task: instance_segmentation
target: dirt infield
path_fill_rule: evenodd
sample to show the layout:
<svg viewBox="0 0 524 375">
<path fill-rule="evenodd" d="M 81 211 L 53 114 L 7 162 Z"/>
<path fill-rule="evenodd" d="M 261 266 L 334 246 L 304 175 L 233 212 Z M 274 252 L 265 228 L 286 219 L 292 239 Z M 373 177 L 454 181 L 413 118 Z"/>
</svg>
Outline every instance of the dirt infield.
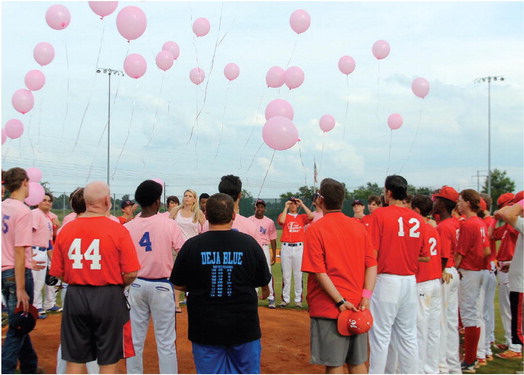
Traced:
<svg viewBox="0 0 524 375">
<path fill-rule="evenodd" d="M 287 309 L 269 309 L 265 307 L 260 307 L 259 312 L 262 330 L 262 352 L 261 369 L 262 373 L 324 373 L 324 367 L 309 364 L 309 319 L 307 311 L 303 310 Z M 51 314 L 47 319 L 38 321 L 35 329 L 30 335 L 39 358 L 39 365 L 48 373 L 56 373 L 56 355 L 59 343 L 59 338 L 61 314 Z M 196 373 L 191 351 L 191 344 L 187 337 L 187 313 L 184 305 L 182 314 L 177 314 L 177 348 L 180 373 Z M 144 374 L 150 374 L 159 373 L 153 327 L 151 323 L 146 341 L 144 356 Z M 122 360 L 119 365 L 120 372 L 126 374 L 125 361 Z M 5 334 L 5 327 L 2 332 Z"/>
</svg>

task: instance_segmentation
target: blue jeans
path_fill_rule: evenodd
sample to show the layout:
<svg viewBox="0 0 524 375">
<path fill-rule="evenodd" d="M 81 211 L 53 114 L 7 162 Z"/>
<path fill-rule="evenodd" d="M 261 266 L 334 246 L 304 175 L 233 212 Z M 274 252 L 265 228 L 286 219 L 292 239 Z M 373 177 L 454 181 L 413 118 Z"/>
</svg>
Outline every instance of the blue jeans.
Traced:
<svg viewBox="0 0 524 375">
<path fill-rule="evenodd" d="M 20 372 L 29 374 L 36 373 L 38 361 L 37 356 L 33 348 L 29 335 L 17 335 L 15 331 L 9 327 L 6 336 L 2 349 L 2 373 L 15 373 L 18 361 L 20 359 Z M 14 269 L 2 271 L 2 293 L 4 297 L 10 321 L 15 310 L 17 302 L 15 278 Z M 29 296 L 29 304 L 33 303 L 33 292 L 34 287 L 32 273 L 31 269 L 25 269 L 25 285 L 26 291 Z"/>
</svg>

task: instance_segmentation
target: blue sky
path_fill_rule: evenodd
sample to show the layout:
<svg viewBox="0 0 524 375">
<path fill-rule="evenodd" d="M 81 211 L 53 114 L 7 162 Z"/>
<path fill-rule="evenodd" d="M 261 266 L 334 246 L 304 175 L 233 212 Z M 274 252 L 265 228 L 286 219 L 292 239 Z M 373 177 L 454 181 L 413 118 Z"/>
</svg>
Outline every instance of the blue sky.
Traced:
<svg viewBox="0 0 524 375">
<path fill-rule="evenodd" d="M 273 197 L 313 182 L 313 162 L 317 163 L 319 178 L 330 177 L 343 181 L 351 189 L 370 181 L 381 184 L 387 174 L 402 173 L 412 185 L 436 187 L 446 184 L 460 189 L 477 187 L 476 173 L 487 174 L 487 84 L 473 84 L 474 78 L 495 75 L 505 76 L 505 81 L 491 84 L 491 166 L 508 172 L 520 191 L 523 187 L 524 87 L 524 7 L 522 2 L 120 2 L 116 11 L 101 21 L 84 2 L 60 2 L 71 11 L 71 24 L 63 31 L 52 30 L 45 22 L 45 12 L 54 2 L 2 2 L 2 124 L 13 117 L 23 121 L 26 129 L 21 139 L 7 141 L 2 147 L 2 168 L 39 166 L 54 192 L 69 192 L 91 180 L 106 180 L 108 76 L 95 73 L 97 66 L 123 70 L 123 61 L 128 54 L 141 53 L 149 64 L 145 75 L 137 80 L 127 77 L 112 77 L 111 150 L 111 187 L 115 194 L 133 193 L 138 184 L 146 178 L 162 178 L 167 183 L 167 194 L 181 195 L 186 188 L 214 194 L 222 174 L 240 175 L 246 189 L 256 196 Z M 268 171 L 273 152 L 261 138 L 266 104 L 279 97 L 293 104 L 300 142 L 288 151 L 276 151 Z M 146 33 L 129 44 L 116 30 L 116 14 L 126 5 L 138 5 L 146 14 L 148 22 Z M 12 108 L 11 95 L 24 85 L 25 73 L 38 68 L 46 75 L 46 85 L 35 93 L 35 107 L 23 116 Z M 273 66 L 300 66 L 306 75 L 303 85 L 295 90 L 266 88 L 265 73 Z M 182 50 L 179 58 L 167 73 L 157 68 L 154 59 L 165 41 L 176 41 Z M 55 61 L 41 68 L 32 57 L 33 47 L 43 40 L 55 45 Z M 289 27 L 289 17 L 295 9 L 306 9 L 312 18 L 311 28 L 299 36 Z M 431 84 L 430 94 L 423 100 L 412 94 L 410 86 L 415 77 L 425 77 Z M 191 27 L 193 19 L 205 17 L 211 22 L 211 31 L 206 37 L 194 38 Z M 374 41 L 387 39 L 392 49 L 388 58 L 377 61 L 370 52 Z M 348 54 L 356 60 L 356 70 L 346 78 L 337 68 L 338 58 Z M 334 130 L 323 134 L 317 124 L 322 114 L 331 114 L 338 121 Z M 240 77 L 230 83 L 223 75 L 223 67 L 231 61 L 240 66 Z M 199 65 L 206 73 L 206 80 L 197 87 L 189 81 L 189 71 Z M 405 119 L 402 127 L 392 133 L 387 126 L 387 116 L 397 112 Z"/>
</svg>

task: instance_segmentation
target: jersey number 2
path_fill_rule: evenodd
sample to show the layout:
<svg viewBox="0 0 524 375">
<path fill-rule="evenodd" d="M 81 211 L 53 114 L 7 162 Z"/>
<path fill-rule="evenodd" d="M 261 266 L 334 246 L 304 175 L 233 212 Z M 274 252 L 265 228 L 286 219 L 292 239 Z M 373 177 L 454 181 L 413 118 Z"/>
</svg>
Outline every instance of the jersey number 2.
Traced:
<svg viewBox="0 0 524 375">
<path fill-rule="evenodd" d="M 420 232 L 418 232 L 418 230 L 420 226 L 420 222 L 418 219 L 414 218 L 410 218 L 408 222 L 410 226 L 409 231 L 409 237 L 418 238 L 420 237 Z M 405 235 L 403 217 L 399 217 L 398 220 L 399 227 L 398 236 L 400 237 L 404 237 Z"/>
<path fill-rule="evenodd" d="M 145 251 L 148 252 L 148 251 L 152 251 L 152 245 L 149 232 L 145 232 L 139 242 L 139 244 L 141 247 L 145 247 Z"/>
<path fill-rule="evenodd" d="M 99 249 L 100 239 L 94 239 L 91 243 L 87 249 L 84 254 L 82 254 L 81 247 L 81 238 L 76 238 L 72 242 L 68 252 L 69 259 L 73 260 L 72 269 L 83 269 L 83 259 L 91 261 L 90 269 L 95 270 L 101 270 L 101 257 Z"/>
</svg>

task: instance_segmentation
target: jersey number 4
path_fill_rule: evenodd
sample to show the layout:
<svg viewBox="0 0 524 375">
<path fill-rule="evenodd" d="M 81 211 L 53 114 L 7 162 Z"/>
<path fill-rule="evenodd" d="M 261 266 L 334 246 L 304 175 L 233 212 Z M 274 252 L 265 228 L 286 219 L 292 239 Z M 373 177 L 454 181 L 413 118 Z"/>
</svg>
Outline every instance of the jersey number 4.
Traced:
<svg viewBox="0 0 524 375">
<path fill-rule="evenodd" d="M 152 243 L 150 239 L 150 235 L 149 232 L 145 232 L 139 242 L 140 247 L 144 247 L 146 252 L 152 251 Z"/>
<path fill-rule="evenodd" d="M 75 269 L 82 269 L 84 260 L 88 260 L 91 261 L 90 269 L 95 270 L 101 270 L 101 258 L 99 246 L 101 241 L 98 239 L 94 239 L 91 243 L 87 249 L 84 254 L 82 254 L 81 247 L 81 238 L 76 238 L 72 242 L 68 252 L 68 257 L 73 261 L 72 268 Z"/>
<path fill-rule="evenodd" d="M 420 222 L 418 219 L 414 218 L 410 218 L 408 222 L 409 226 L 409 237 L 418 238 L 420 237 L 420 233 L 418 230 L 420 227 Z M 403 217 L 399 217 L 398 220 L 399 227 L 398 234 L 399 237 L 404 237 L 405 235 L 404 226 L 404 222 Z"/>
</svg>

